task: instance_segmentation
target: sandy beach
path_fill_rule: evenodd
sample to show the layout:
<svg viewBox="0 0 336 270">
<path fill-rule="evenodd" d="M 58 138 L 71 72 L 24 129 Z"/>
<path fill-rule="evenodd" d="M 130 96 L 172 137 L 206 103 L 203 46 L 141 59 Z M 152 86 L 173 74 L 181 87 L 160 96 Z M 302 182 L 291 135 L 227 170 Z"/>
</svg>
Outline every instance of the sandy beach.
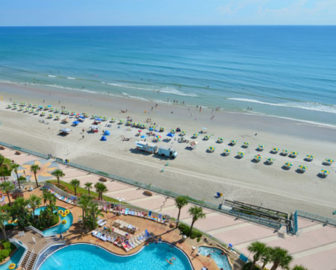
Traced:
<svg viewBox="0 0 336 270">
<path fill-rule="evenodd" d="M 336 128 L 254 114 L 219 111 L 208 108 L 199 109 L 194 106 L 159 103 L 141 100 L 104 95 L 47 88 L 40 89 L 36 87 L 1 83 L 0 88 L 0 140 L 18 146 L 65 159 L 103 171 L 190 196 L 201 200 L 218 203 L 214 197 L 215 192 L 222 192 L 227 200 L 237 200 L 285 211 L 303 210 L 330 217 L 336 204 L 336 185 L 335 166 L 322 166 L 324 158 L 333 158 L 336 151 Z M 125 120 L 128 115 L 136 122 L 144 122 L 149 118 L 167 130 L 163 135 L 167 134 L 170 129 L 178 127 L 186 131 L 188 137 L 206 127 L 210 139 L 204 142 L 202 134 L 196 140 L 198 144 L 195 150 L 185 150 L 186 144 L 177 142 L 178 135 L 170 142 L 160 142 L 161 145 L 171 146 L 178 151 L 178 157 L 174 160 L 165 160 L 149 155 L 132 151 L 135 147 L 137 129 L 114 123 L 109 127 L 104 127 L 108 122 L 102 123 L 98 134 L 90 134 L 86 132 L 93 122 L 89 119 L 76 127 L 70 127 L 72 121 L 65 125 L 53 119 L 49 120 L 41 116 L 5 109 L 13 100 L 42 105 L 52 105 L 60 110 L 63 105 L 70 112 L 94 114 Z M 299 152 L 295 159 L 269 153 L 273 147 Z M 263 160 L 258 163 L 250 162 L 258 152 L 254 149 L 262 143 L 266 149 L 261 153 Z M 66 127 L 72 128 L 71 134 L 65 137 L 59 136 L 58 130 Z M 112 132 L 106 142 L 99 141 L 103 129 Z M 323 180 L 317 176 L 321 169 L 328 169 L 331 174 Z M 295 171 L 300 164 L 307 165 L 308 169 L 303 175 Z M 288 171 L 281 168 L 286 161 L 293 162 L 293 167 Z M 221 154 L 224 148 L 231 148 L 231 154 L 225 158 Z M 313 154 L 315 159 L 311 162 L 302 161 L 307 154 Z M 274 164 L 268 166 L 263 163 L 268 157 L 275 158 Z M 246 155 L 240 160 L 233 157 L 241 150 Z M 232 139 L 239 141 L 233 148 L 227 145 Z M 216 147 L 214 153 L 207 153 L 206 149 L 210 146 Z M 249 142 L 249 149 L 240 148 L 244 141 Z M 217 137 L 223 137 L 224 141 L 221 145 L 216 143 Z M 131 140 L 122 142 L 122 136 Z M 85 130 L 83 139 L 82 129 Z"/>
</svg>

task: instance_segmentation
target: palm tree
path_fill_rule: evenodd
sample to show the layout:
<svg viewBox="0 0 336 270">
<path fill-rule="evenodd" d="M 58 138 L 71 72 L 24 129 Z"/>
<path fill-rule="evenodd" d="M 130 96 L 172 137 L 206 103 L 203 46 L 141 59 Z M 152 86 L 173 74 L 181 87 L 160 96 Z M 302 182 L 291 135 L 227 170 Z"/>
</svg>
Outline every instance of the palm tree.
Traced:
<svg viewBox="0 0 336 270">
<path fill-rule="evenodd" d="M 96 228 L 97 224 L 97 217 L 99 216 L 103 216 L 102 210 L 100 208 L 99 210 L 98 204 L 91 201 L 89 204 L 89 208 L 88 210 L 90 217 L 91 229 L 92 229 Z"/>
<path fill-rule="evenodd" d="M 79 205 L 82 209 L 82 215 L 83 221 L 86 217 L 86 214 L 89 207 L 89 205 L 92 200 L 90 196 L 84 194 L 84 195 L 81 196 L 79 200 Z"/>
<path fill-rule="evenodd" d="M 265 252 L 267 247 L 266 244 L 259 242 L 253 242 L 249 247 L 248 245 L 248 250 L 255 255 L 253 255 L 253 261 L 251 265 L 250 269 L 253 269 L 257 261 L 259 261 L 259 260 Z"/>
<path fill-rule="evenodd" d="M 41 204 L 41 198 L 35 195 L 31 195 L 28 201 L 30 206 L 31 206 L 32 210 L 32 214 L 34 220 L 35 218 L 35 211 Z"/>
<path fill-rule="evenodd" d="M 201 207 L 195 206 L 190 208 L 189 209 L 188 211 L 191 216 L 192 216 L 192 220 L 190 228 L 189 236 L 191 236 L 194 223 L 199 219 L 205 218 L 205 213 L 203 213 L 203 209 Z"/>
<path fill-rule="evenodd" d="M 26 178 L 25 177 L 21 175 L 20 177 L 19 175 L 19 178 L 17 180 L 19 187 L 20 190 L 21 188 L 21 183 L 26 181 Z"/>
<path fill-rule="evenodd" d="M 40 187 L 39 186 L 37 178 L 37 170 L 38 172 L 41 168 L 38 166 L 40 165 L 34 164 L 30 166 L 32 167 L 30 168 L 34 175 L 35 180 L 36 184 L 36 187 Z"/>
<path fill-rule="evenodd" d="M 47 204 L 45 203 L 49 202 L 48 206 L 53 208 L 54 204 L 55 206 L 56 200 L 55 196 L 48 191 L 44 190 L 43 193 L 44 204 Z"/>
<path fill-rule="evenodd" d="M 19 166 L 20 168 L 19 164 L 13 163 L 11 167 L 12 167 L 12 169 L 15 173 L 19 186 L 20 189 L 19 179 L 18 181 L 19 178 L 18 171 Z"/>
<path fill-rule="evenodd" d="M 5 160 L 5 157 L 4 156 L 0 154 L 0 166 L 2 166 Z"/>
<path fill-rule="evenodd" d="M 264 251 L 264 253 L 263 251 L 260 257 L 262 258 L 260 258 L 263 263 L 262 267 L 260 268 L 263 270 L 266 266 L 271 260 L 272 248 L 270 247 L 266 247 Z"/>
<path fill-rule="evenodd" d="M 91 182 L 87 182 L 86 184 L 85 182 L 85 186 L 88 192 L 89 197 L 90 195 L 90 190 L 92 187 L 92 183 Z"/>
<path fill-rule="evenodd" d="M 188 204 L 188 200 L 187 197 L 183 196 L 179 196 L 175 198 L 175 202 L 176 206 L 178 209 L 178 214 L 176 222 L 176 227 L 178 227 L 180 217 L 181 209 Z"/>
<path fill-rule="evenodd" d="M 98 200 L 103 200 L 103 192 L 106 192 L 108 190 L 106 186 L 102 183 L 97 182 L 95 185 L 96 191 L 98 194 Z"/>
<path fill-rule="evenodd" d="M 8 213 L 4 207 L 0 207 L 0 228 L 1 228 L 4 239 L 7 240 L 7 236 L 5 228 L 5 224 L 8 220 L 10 217 Z"/>
<path fill-rule="evenodd" d="M 74 180 L 71 180 L 70 184 L 73 186 L 74 190 L 75 196 L 77 196 L 77 188 L 79 187 L 80 183 L 81 182 L 77 179 L 72 179 Z"/>
<path fill-rule="evenodd" d="M 299 266 L 298 265 L 294 266 L 295 267 L 291 270 L 309 270 L 303 266 Z"/>
<path fill-rule="evenodd" d="M 60 178 L 65 176 L 64 172 L 62 170 L 58 169 L 56 169 L 56 170 L 51 173 L 51 174 L 57 178 L 57 184 L 60 185 Z"/>
<path fill-rule="evenodd" d="M 276 247 L 272 249 L 271 256 L 273 264 L 273 265 L 271 268 L 271 270 L 276 270 L 279 266 L 285 269 L 289 269 L 289 265 L 292 260 L 292 256 L 289 255 L 287 250 L 283 249 L 279 247 Z"/>
<path fill-rule="evenodd" d="M 15 188 L 14 184 L 12 182 L 6 181 L 7 182 L 2 182 L 0 185 L 1 189 L 5 192 L 8 198 L 9 205 L 11 205 L 10 192 L 14 190 Z"/>
</svg>

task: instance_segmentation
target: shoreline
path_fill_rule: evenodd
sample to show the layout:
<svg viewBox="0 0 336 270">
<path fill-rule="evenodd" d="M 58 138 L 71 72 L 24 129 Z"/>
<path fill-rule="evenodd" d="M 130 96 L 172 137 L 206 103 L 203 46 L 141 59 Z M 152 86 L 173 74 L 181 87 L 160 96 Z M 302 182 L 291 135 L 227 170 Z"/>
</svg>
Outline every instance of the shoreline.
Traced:
<svg viewBox="0 0 336 270">
<path fill-rule="evenodd" d="M 52 154 L 63 159 L 68 158 L 72 162 L 168 190 L 213 203 L 219 203 L 213 197 L 215 192 L 222 191 L 227 200 L 238 200 L 283 211 L 292 211 L 298 209 L 330 216 L 336 201 L 332 195 L 335 189 L 333 166 L 329 168 L 332 173 L 323 181 L 315 175 L 322 167 L 320 161 L 336 152 L 336 133 L 335 129 L 269 117 L 250 115 L 243 113 L 235 113 L 205 110 L 200 112 L 194 108 L 172 104 L 159 104 L 157 108 L 151 109 L 156 104 L 126 99 L 88 94 L 77 95 L 73 93 L 54 91 L 50 89 L 36 89 L 5 86 L 0 84 L 0 96 L 5 96 L 5 102 L 0 102 L 0 140 L 9 143 L 46 154 Z M 211 139 L 206 142 L 199 138 L 199 144 L 195 150 L 187 152 L 182 144 L 172 141 L 179 155 L 175 161 L 168 161 L 137 153 L 132 152 L 136 141 L 135 130 L 123 126 L 119 128 L 114 123 L 110 129 L 112 134 L 106 143 L 99 142 L 99 135 L 85 135 L 85 139 L 81 140 L 81 127 L 73 128 L 72 134 L 64 138 L 56 135 L 60 127 L 66 127 L 53 120 L 46 120 L 47 125 L 39 122 L 41 117 L 4 109 L 10 97 L 22 101 L 58 107 L 64 106 L 74 111 L 100 114 L 118 119 L 124 119 L 129 115 L 136 121 L 143 122 L 147 117 L 158 123 L 162 123 L 166 130 L 179 126 L 187 131 L 188 136 L 206 126 Z M 290 171 L 281 170 L 281 164 L 289 160 L 278 155 L 272 156 L 268 151 L 275 146 L 299 152 L 299 157 L 291 162 L 295 164 Z M 259 144 L 266 145 L 262 156 L 276 158 L 275 165 L 267 166 L 261 163 L 255 164 L 250 161 L 256 153 L 254 149 Z M 295 173 L 295 168 L 300 164 L 305 164 L 302 160 L 305 154 L 316 154 L 315 161 L 308 165 L 308 171 L 304 174 Z M 238 144 L 232 148 L 232 155 L 227 158 L 220 156 L 220 149 L 228 147 L 227 142 L 232 139 L 238 139 Z M 246 157 L 239 161 L 233 157 L 236 151 L 245 151 Z M 206 149 L 211 144 L 218 148 L 213 154 L 206 153 Z M 241 143 L 246 140 L 250 142 L 250 147 L 246 150 L 240 148 Z M 221 135 L 226 141 L 222 144 L 217 144 L 214 140 Z M 121 136 L 130 137 L 130 142 L 121 142 Z M 86 120 L 82 126 L 87 129 L 91 120 Z M 126 107 L 128 113 L 121 113 Z"/>
</svg>

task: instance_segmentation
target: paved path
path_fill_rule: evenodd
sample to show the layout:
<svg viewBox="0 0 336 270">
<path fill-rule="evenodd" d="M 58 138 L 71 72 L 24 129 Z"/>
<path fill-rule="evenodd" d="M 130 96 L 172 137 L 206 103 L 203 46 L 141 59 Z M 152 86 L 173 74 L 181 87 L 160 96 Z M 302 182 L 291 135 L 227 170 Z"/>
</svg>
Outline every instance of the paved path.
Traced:
<svg viewBox="0 0 336 270">
<path fill-rule="evenodd" d="M 286 235 L 283 237 L 273 230 L 267 227 L 241 220 L 231 216 L 208 209 L 204 209 L 206 214 L 206 219 L 198 221 L 195 226 L 199 229 L 218 239 L 223 242 L 233 244 L 234 248 L 248 256 L 251 256 L 247 250 L 248 245 L 254 241 L 259 241 L 264 242 L 271 246 L 279 246 L 288 250 L 293 255 L 294 259 L 293 264 L 300 264 L 305 266 L 310 270 L 336 270 L 336 265 L 334 257 L 336 253 L 336 227 L 330 226 L 323 226 L 322 224 L 299 217 L 299 231 L 296 236 Z M 105 194 L 117 198 L 123 198 L 128 202 L 136 206 L 163 213 L 172 216 L 177 216 L 177 211 L 174 200 L 163 195 L 154 193 L 152 197 L 147 197 L 143 195 L 143 190 L 130 185 L 115 181 L 106 182 L 109 191 Z M 65 176 L 62 180 L 69 182 L 74 178 L 80 180 L 82 186 L 87 182 L 97 183 L 99 176 L 95 175 L 73 168 L 62 165 L 59 167 L 64 171 Z M 15 155 L 13 150 L 4 149 L 0 153 L 20 164 L 22 164 L 28 161 L 38 159 L 34 156 L 22 153 L 21 155 Z M 181 210 L 181 220 L 189 225 L 192 219 L 188 213 L 190 204 Z"/>
</svg>

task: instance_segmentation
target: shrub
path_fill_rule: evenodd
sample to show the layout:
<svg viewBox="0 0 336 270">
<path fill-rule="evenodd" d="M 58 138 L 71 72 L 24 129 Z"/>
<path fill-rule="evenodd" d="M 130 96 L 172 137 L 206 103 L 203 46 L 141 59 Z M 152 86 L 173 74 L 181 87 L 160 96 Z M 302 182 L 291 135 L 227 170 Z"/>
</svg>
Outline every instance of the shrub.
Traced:
<svg viewBox="0 0 336 270">
<path fill-rule="evenodd" d="M 1 262 L 8 257 L 11 253 L 16 247 L 8 241 L 1 241 L 2 249 L 0 251 L 0 262 Z"/>
<path fill-rule="evenodd" d="M 182 234 L 187 235 L 189 235 L 190 229 L 191 228 L 187 225 L 186 224 L 180 223 L 178 227 Z M 196 229 L 194 228 L 193 228 L 190 238 L 192 239 L 196 238 L 198 239 L 202 237 L 202 233 Z"/>
<path fill-rule="evenodd" d="M 243 267 L 242 270 L 250 270 L 251 268 L 252 262 L 250 262 L 246 263 Z M 254 270 L 260 270 L 260 268 L 256 266 L 255 266 L 251 269 Z"/>
</svg>

